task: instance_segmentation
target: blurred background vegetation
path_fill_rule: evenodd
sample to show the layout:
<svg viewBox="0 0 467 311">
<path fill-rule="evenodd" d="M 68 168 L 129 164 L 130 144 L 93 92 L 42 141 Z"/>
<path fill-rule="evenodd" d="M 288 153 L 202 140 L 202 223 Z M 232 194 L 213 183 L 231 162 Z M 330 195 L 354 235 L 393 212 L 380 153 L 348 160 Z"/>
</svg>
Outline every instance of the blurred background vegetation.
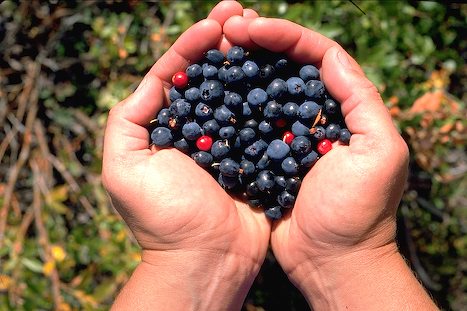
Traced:
<svg viewBox="0 0 467 311">
<path fill-rule="evenodd" d="M 100 180 L 103 131 L 108 110 L 133 91 L 147 70 L 184 30 L 205 16 L 216 1 L 161 1 L 157 2 L 129 1 L 7 1 L 0 2 L 0 310 L 106 310 L 139 261 L 139 248 L 110 204 Z M 242 1 L 244 5 L 254 8 L 262 15 L 286 18 L 316 30 L 336 40 L 354 56 L 377 87 L 411 149 L 410 175 L 399 211 L 398 241 L 401 249 L 420 279 L 442 309 L 460 310 L 466 307 L 467 232 L 466 87 L 466 4 L 446 2 L 384 1 L 331 0 L 306 2 L 288 1 Z M 289 283 L 272 256 L 270 253 L 245 302 L 244 310 L 308 310 L 306 302 Z"/>
</svg>

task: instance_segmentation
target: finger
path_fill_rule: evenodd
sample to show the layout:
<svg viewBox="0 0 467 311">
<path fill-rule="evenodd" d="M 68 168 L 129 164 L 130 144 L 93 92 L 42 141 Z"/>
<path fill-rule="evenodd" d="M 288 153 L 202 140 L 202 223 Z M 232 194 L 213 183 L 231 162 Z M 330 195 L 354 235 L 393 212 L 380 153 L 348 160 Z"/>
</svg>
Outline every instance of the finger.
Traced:
<svg viewBox="0 0 467 311">
<path fill-rule="evenodd" d="M 252 9 L 246 8 L 247 9 L 243 9 L 243 17 L 248 18 L 255 18 L 259 17 L 259 15 L 256 11 Z"/>
<path fill-rule="evenodd" d="M 188 65 L 202 58 L 204 52 L 217 46 L 222 37 L 222 28 L 216 20 L 210 19 L 205 19 L 195 24 L 182 34 L 166 53 L 161 57 L 151 69 L 149 73 L 158 76 L 164 83 L 168 89 L 171 85 L 171 81 L 172 75 L 176 72 L 185 70 Z"/>
<path fill-rule="evenodd" d="M 251 38 L 248 30 L 250 25 L 256 18 L 248 18 L 241 16 L 233 16 L 224 23 L 223 30 L 225 36 L 229 42 L 233 45 L 238 45 L 243 47 L 247 49 L 254 49 L 258 47 L 258 46 Z"/>
<path fill-rule="evenodd" d="M 274 52 L 286 52 L 290 58 L 301 63 L 320 63 L 326 51 L 331 47 L 339 45 L 336 42 L 316 32 L 287 20 L 270 18 L 265 18 L 261 17 L 255 19 L 249 23 L 248 30 L 249 36 L 253 42 L 261 47 Z"/>
<path fill-rule="evenodd" d="M 231 16 L 238 15 L 240 16 L 243 15 L 244 11 L 242 6 L 239 2 L 235 1 L 221 1 L 213 8 L 207 18 L 208 19 L 216 20 L 222 27 L 227 19 L 228 20 Z"/>
</svg>

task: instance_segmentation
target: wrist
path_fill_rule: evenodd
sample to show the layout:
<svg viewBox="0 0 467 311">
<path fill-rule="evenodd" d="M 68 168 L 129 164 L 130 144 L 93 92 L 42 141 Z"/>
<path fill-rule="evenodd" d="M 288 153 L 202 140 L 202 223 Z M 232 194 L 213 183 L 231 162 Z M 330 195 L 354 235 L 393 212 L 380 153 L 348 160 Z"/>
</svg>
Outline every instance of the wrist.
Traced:
<svg viewBox="0 0 467 311">
<path fill-rule="evenodd" d="M 259 270 L 261 264 L 237 254 L 221 254 L 214 251 L 198 252 L 156 251 L 143 251 L 142 261 L 117 299 L 113 309 L 120 310 L 119 305 L 134 305 L 133 303 L 128 303 L 128 299 L 134 299 L 137 304 L 142 304 L 140 309 L 175 310 L 240 310 L 243 302 Z M 143 292 L 139 297 L 128 297 L 124 291 L 128 287 L 140 286 Z M 138 291 L 133 288 L 126 291 L 133 293 Z"/>
<path fill-rule="evenodd" d="M 304 262 L 291 272 L 289 278 L 294 282 L 304 295 L 314 310 L 339 310 L 343 309 L 368 310 L 398 310 L 402 309 L 425 310 L 437 310 L 435 306 L 415 277 L 402 256 L 398 251 L 396 243 L 393 242 L 375 249 L 363 249 L 321 262 L 319 265 L 309 262 Z"/>
</svg>

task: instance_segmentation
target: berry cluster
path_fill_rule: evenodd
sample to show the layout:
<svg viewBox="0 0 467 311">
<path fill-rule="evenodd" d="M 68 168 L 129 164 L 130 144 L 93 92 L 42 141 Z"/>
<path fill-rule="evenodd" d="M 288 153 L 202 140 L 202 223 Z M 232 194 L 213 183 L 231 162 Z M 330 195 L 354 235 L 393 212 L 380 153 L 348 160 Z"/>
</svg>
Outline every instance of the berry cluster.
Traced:
<svg viewBox="0 0 467 311">
<path fill-rule="evenodd" d="M 345 125 L 339 104 L 328 94 L 320 78 L 319 70 L 314 66 L 294 63 L 282 55 L 263 51 L 246 53 L 242 47 L 234 46 L 225 55 L 217 49 L 207 51 L 203 60 L 188 67 L 185 72 L 178 72 L 172 77 L 173 86 L 170 91 L 170 106 L 161 110 L 157 116 L 156 125 L 151 134 L 152 143 L 160 147 L 174 147 L 188 155 L 200 166 L 209 171 L 222 187 L 233 194 L 240 194 L 254 207 L 263 207 L 267 216 L 275 220 L 282 216 L 282 209 L 292 208 L 303 177 L 319 158 L 330 150 L 335 140 L 348 145 L 351 134 Z"/>
</svg>

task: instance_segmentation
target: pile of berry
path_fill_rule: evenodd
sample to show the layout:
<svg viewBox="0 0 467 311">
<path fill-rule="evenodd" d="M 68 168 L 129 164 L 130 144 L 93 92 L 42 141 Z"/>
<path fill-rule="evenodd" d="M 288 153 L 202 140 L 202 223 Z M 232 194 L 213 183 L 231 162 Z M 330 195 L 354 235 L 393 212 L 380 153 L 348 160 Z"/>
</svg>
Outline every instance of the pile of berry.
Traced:
<svg viewBox="0 0 467 311">
<path fill-rule="evenodd" d="M 349 143 L 351 133 L 346 129 L 339 104 L 331 98 L 320 79 L 318 69 L 312 65 L 301 65 L 290 61 L 285 56 L 264 51 L 246 52 L 242 47 L 233 46 L 226 55 L 215 49 L 207 51 L 203 60 L 199 63 L 190 65 L 185 72 L 178 72 L 172 77 L 173 86 L 170 91 L 170 106 L 161 110 L 157 115 L 151 135 L 152 142 L 159 147 L 174 147 L 188 155 L 200 166 L 209 171 L 222 187 L 231 193 L 243 196 L 251 206 L 264 208 L 266 215 L 273 219 L 282 217 L 282 209 L 292 208 L 303 177 L 319 158 L 332 148 L 332 143 L 338 140 L 345 145 Z"/>
</svg>

